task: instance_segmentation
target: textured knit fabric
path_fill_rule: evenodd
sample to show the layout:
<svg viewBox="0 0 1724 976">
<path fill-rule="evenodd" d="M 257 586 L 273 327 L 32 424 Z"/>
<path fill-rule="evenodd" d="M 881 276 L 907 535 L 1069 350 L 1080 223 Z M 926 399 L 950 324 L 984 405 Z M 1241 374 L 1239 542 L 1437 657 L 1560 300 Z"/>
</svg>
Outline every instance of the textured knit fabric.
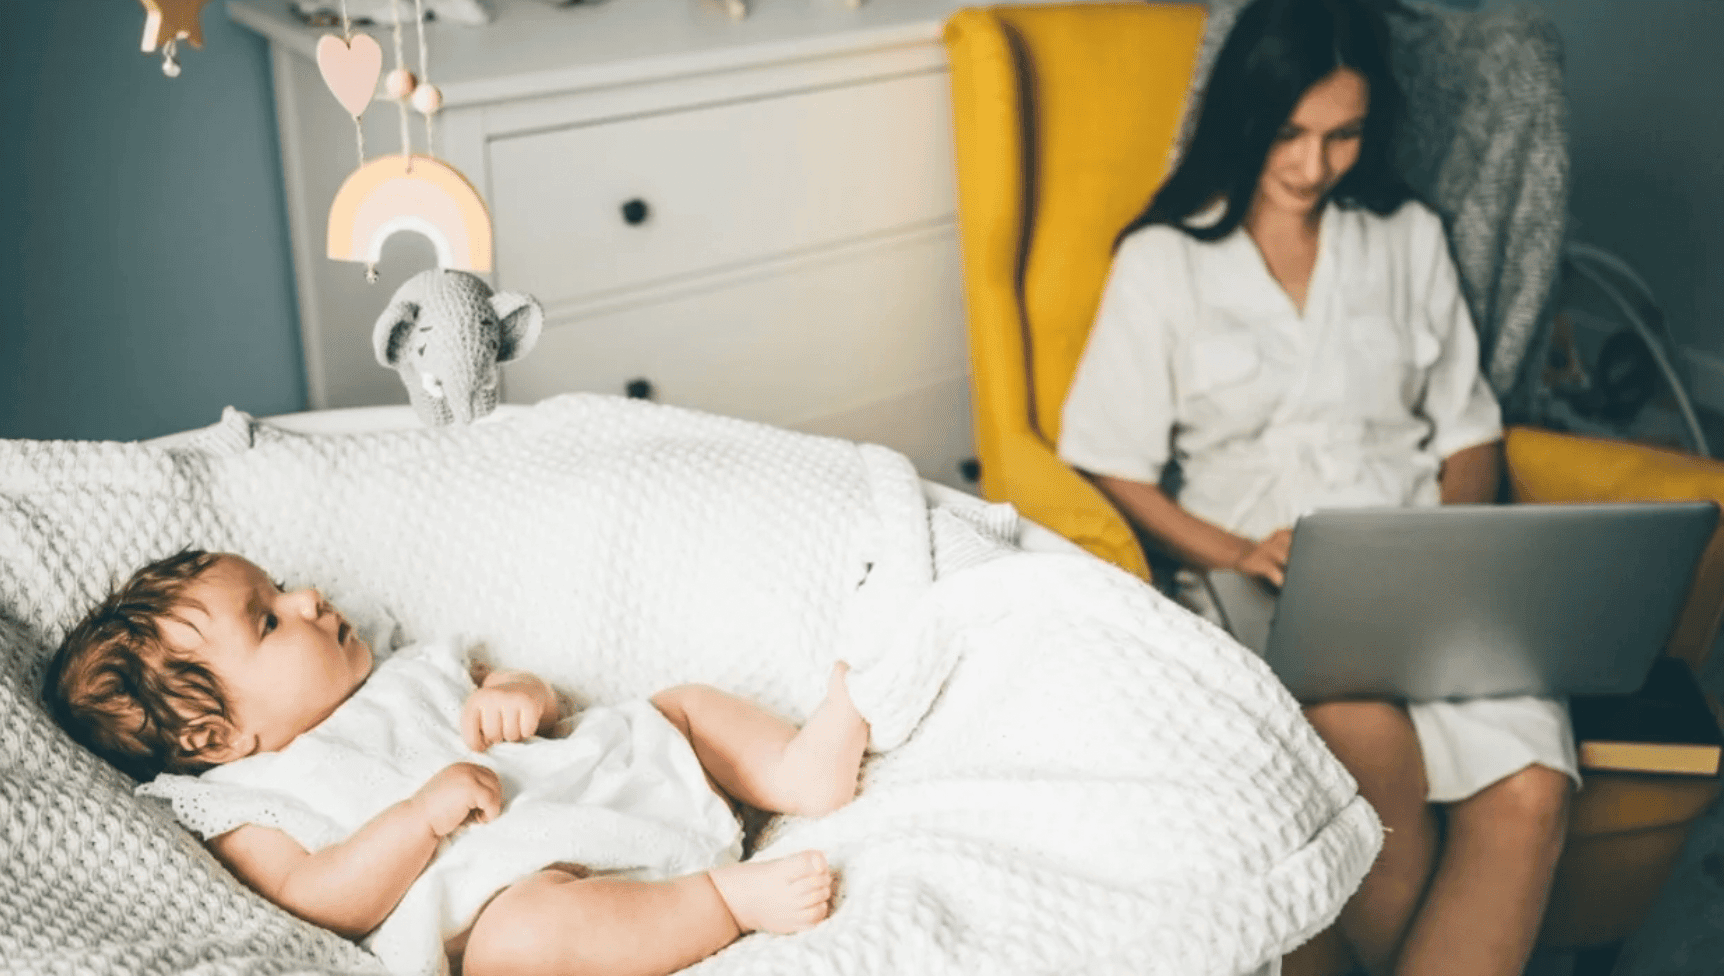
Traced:
<svg viewBox="0 0 1724 976">
<path fill-rule="evenodd" d="M 444 942 L 467 929 L 492 894 L 555 861 L 647 880 L 670 878 L 737 861 L 741 854 L 741 826 L 726 802 L 714 792 L 688 740 L 645 699 L 590 708 L 575 715 L 567 736 L 497 743 L 481 754 L 468 749 L 462 738 L 460 712 L 474 689 L 465 660 L 448 645 L 433 643 L 404 648 L 377 666 L 370 678 L 329 717 L 278 752 L 253 755 L 194 776 L 164 775 L 138 789 L 139 794 L 169 800 L 182 824 L 207 839 L 248 823 L 281 830 L 311 853 L 346 839 L 388 807 L 410 797 L 437 773 L 457 761 L 484 765 L 498 773 L 503 789 L 503 812 L 490 822 L 470 825 L 450 836 L 383 924 L 363 941 L 394 973 L 431 974 L 447 972 Z"/>
<path fill-rule="evenodd" d="M 1548 13 L 1528 4 L 1473 12 L 1412 0 L 1402 0 L 1403 11 L 1389 15 L 1393 68 L 1406 100 L 1406 114 L 1397 137 L 1396 154 L 1402 173 L 1418 195 L 1444 219 L 1459 276 L 1480 337 L 1481 368 L 1512 418 L 1518 415 L 1522 367 L 1547 325 L 1545 309 L 1557 283 L 1566 223 L 1569 174 L 1560 37 Z M 1195 108 L 1226 34 L 1249 0 L 1206 0 L 1210 14 L 1191 85 L 1177 158 L 1195 123 Z"/>
<path fill-rule="evenodd" d="M 913 468 L 893 452 L 614 397 L 566 396 L 484 425 L 349 435 L 294 436 L 236 414 L 193 447 L 0 441 L 0 607 L 10 619 L 0 743 L 6 883 L 0 886 L 0 958 L 32 970 L 128 973 L 339 971 L 363 967 L 371 957 L 276 910 L 225 875 L 195 839 L 43 720 L 29 670 L 76 617 L 140 563 L 190 544 L 242 552 L 291 585 L 319 584 L 339 607 L 381 607 L 411 642 L 434 634 L 482 640 L 496 665 L 532 669 L 587 704 L 616 704 L 686 680 L 714 684 L 801 721 L 821 699 L 835 657 L 851 662 L 851 691 L 873 730 L 873 749 L 856 802 L 825 819 L 774 821 L 761 854 L 824 849 L 842 878 L 835 915 L 805 935 L 747 937 L 697 966 L 704 973 L 909 972 L 1124 972 L 1232 976 L 1257 969 L 1329 924 L 1370 864 L 1381 839 L 1376 819 L 1270 672 L 1220 633 L 1129 576 L 1088 557 L 1008 555 L 933 580 L 927 505 Z"/>
<path fill-rule="evenodd" d="M 0 972 L 23 974 L 94 974 L 128 976 L 379 972 L 377 959 L 333 934 L 294 918 L 247 890 L 163 809 L 132 797 L 132 781 L 69 740 L 46 717 L 36 692 L 45 645 L 33 630 L 0 618 Z"/>
</svg>

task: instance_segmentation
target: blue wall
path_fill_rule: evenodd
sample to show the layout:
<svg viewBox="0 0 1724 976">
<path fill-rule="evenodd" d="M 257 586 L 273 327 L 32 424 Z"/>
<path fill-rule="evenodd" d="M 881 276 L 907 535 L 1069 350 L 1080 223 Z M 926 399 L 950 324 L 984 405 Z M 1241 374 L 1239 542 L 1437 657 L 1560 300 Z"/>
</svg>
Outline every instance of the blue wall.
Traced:
<svg viewBox="0 0 1724 976">
<path fill-rule="evenodd" d="M 257 35 L 231 24 L 218 1 L 203 10 L 204 49 L 181 48 L 182 75 L 167 79 L 158 56 L 139 52 L 145 11 L 135 0 L 0 0 L 0 370 L 0 437 L 130 439 L 211 423 L 228 403 L 258 414 L 303 410 L 305 399 L 266 45 Z"/>
<path fill-rule="evenodd" d="M 1578 238 L 1615 252 L 1636 267 L 1656 293 L 1677 342 L 1715 357 L 1724 356 L 1724 54 L 1724 3 L 1719 0 L 1537 0 L 1551 14 L 1564 39 L 1569 116 L 1572 186 L 1571 207 Z M 1706 388 L 1698 392 L 1724 407 L 1724 389 Z M 1696 381 L 1714 386 L 1722 376 L 1695 376 Z"/>
</svg>

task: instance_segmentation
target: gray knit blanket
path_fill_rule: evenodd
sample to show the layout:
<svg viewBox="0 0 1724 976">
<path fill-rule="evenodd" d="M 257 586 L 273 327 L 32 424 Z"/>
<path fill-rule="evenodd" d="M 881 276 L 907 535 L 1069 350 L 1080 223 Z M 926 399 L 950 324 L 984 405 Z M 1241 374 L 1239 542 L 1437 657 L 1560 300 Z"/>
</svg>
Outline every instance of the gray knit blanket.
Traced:
<svg viewBox="0 0 1724 976">
<path fill-rule="evenodd" d="M 1408 183 L 1444 220 L 1463 290 L 1480 337 L 1481 369 L 1512 417 L 1531 388 L 1521 379 L 1528 356 L 1539 348 L 1548 325 L 1547 307 L 1557 284 L 1566 224 L 1569 174 L 1560 36 L 1548 12 L 1527 3 L 1468 12 L 1417 0 L 1405 0 L 1402 11 L 1389 14 L 1393 67 L 1406 99 L 1406 114 L 1397 137 L 1397 160 Z M 1209 16 L 1188 99 L 1181 146 L 1195 123 L 1195 107 L 1221 45 L 1246 0 L 1207 0 Z"/>
<path fill-rule="evenodd" d="M 856 800 L 827 818 L 776 818 L 757 836 L 761 856 L 820 848 L 841 877 L 833 916 L 806 934 L 747 937 L 691 968 L 704 976 L 1129 972 L 1173 976 L 1239 976 L 1256 971 L 1330 924 L 1379 849 L 1380 823 L 1261 660 L 1133 577 L 1090 556 L 1025 554 L 988 542 L 1004 533 L 987 511 L 931 518 L 918 477 L 896 452 L 622 398 L 570 395 L 473 427 L 299 435 L 236 414 L 179 446 L 0 440 L 0 625 L 0 969 L 28 972 L 174 974 L 362 971 L 377 963 L 352 945 L 291 917 L 240 886 L 166 811 L 48 724 L 36 695 L 40 658 L 78 615 L 139 564 L 187 545 L 242 552 L 291 585 L 316 584 L 367 633 L 479 643 L 496 663 L 538 671 L 581 705 L 635 699 L 681 681 L 714 683 L 799 721 L 821 700 L 834 658 L 851 663 L 851 692 L 871 727 L 871 750 Z"/>
</svg>

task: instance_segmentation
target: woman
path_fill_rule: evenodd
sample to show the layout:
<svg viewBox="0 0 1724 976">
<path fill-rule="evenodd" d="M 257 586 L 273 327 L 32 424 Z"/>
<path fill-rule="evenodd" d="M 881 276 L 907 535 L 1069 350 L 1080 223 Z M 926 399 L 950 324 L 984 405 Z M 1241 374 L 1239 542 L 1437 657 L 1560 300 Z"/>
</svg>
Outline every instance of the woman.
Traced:
<svg viewBox="0 0 1724 976">
<path fill-rule="evenodd" d="M 1500 477 L 1500 409 L 1479 374 L 1477 340 L 1437 216 L 1415 200 L 1391 167 L 1389 141 L 1398 106 L 1382 16 L 1362 0 L 1259 0 L 1243 11 L 1217 58 L 1191 145 L 1147 210 L 1123 231 L 1098 316 L 1064 409 L 1060 455 L 1094 481 L 1151 543 L 1196 570 L 1233 569 L 1278 586 L 1282 582 L 1294 520 L 1315 507 L 1493 502 Z M 1520 698 L 1441 703 L 1335 702 L 1308 707 L 1306 714 L 1389 827 L 1382 854 L 1340 917 L 1343 930 L 1370 973 L 1519 974 L 1531 952 L 1561 845 L 1577 763 L 1563 702 Z M 1160 487 L 1169 462 L 1178 463 L 1178 498 Z"/>
</svg>

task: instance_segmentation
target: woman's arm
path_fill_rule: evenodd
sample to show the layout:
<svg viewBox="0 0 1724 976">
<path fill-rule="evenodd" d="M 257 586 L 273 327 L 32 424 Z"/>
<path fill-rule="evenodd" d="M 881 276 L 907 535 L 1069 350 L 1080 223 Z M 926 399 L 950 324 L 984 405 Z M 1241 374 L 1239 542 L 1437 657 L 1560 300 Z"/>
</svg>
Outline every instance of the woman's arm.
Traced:
<svg viewBox="0 0 1724 976">
<path fill-rule="evenodd" d="M 1445 459 L 1439 473 L 1440 497 L 1442 504 L 1492 503 L 1497 500 L 1502 470 L 1502 440 L 1494 440 L 1458 450 Z"/>
<path fill-rule="evenodd" d="M 1229 569 L 1266 580 L 1279 587 L 1284 581 L 1284 573 L 1291 540 L 1290 532 L 1282 530 L 1259 542 L 1235 534 L 1189 513 L 1155 485 L 1106 475 L 1090 475 L 1095 484 L 1136 525 L 1182 563 L 1202 569 Z"/>
<path fill-rule="evenodd" d="M 481 766 L 459 762 L 439 772 L 410 798 L 388 807 L 345 840 L 311 853 L 285 832 L 251 823 L 210 839 L 208 846 L 230 871 L 269 900 L 297 916 L 351 939 L 361 938 L 382 923 L 429 862 L 441 838 L 456 829 L 476 810 L 480 819 L 489 820 L 501 811 L 501 789 L 495 773 Z"/>
</svg>

